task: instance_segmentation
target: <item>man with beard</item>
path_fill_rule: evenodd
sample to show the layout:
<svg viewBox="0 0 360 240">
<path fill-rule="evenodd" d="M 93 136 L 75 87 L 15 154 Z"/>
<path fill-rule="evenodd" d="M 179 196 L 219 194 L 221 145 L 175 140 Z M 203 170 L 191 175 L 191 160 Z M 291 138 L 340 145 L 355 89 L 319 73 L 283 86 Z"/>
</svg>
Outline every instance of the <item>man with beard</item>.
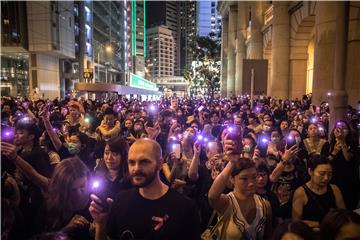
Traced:
<svg viewBox="0 0 360 240">
<path fill-rule="evenodd" d="M 106 203 L 112 206 L 109 212 L 104 211 L 104 204 L 96 195 L 91 195 L 92 201 L 89 210 L 94 219 L 96 227 L 96 240 L 107 239 L 108 236 L 111 239 L 196 239 L 200 239 L 199 222 L 199 217 L 197 209 L 193 202 L 170 188 L 160 180 L 159 173 L 163 163 L 161 147 L 156 141 L 145 138 L 136 141 L 129 150 L 128 157 L 128 166 L 133 185 L 137 188 L 128 191 L 120 192 L 113 201 L 108 198 Z"/>
</svg>

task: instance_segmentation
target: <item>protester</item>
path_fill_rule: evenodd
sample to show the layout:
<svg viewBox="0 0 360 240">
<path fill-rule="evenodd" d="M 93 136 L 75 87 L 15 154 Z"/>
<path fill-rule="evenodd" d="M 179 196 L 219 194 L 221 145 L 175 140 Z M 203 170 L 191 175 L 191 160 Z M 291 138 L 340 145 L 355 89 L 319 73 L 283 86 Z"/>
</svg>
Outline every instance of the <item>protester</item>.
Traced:
<svg viewBox="0 0 360 240">
<path fill-rule="evenodd" d="M 143 139 L 135 142 L 129 149 L 128 162 L 129 173 L 131 174 L 132 182 L 137 189 L 122 192 L 116 196 L 115 200 L 107 199 L 100 199 L 94 195 L 91 196 L 92 200 L 90 210 L 96 225 L 96 239 L 106 239 L 106 237 L 122 239 L 127 233 L 137 239 L 141 238 L 152 239 L 200 239 L 199 226 L 199 217 L 194 203 L 184 197 L 161 182 L 159 174 L 162 164 L 162 155 L 160 145 L 155 141 L 148 139 Z M 105 201 L 112 206 L 110 212 L 106 212 L 104 208 Z"/>
<path fill-rule="evenodd" d="M 329 240 L 352 239 L 360 239 L 360 215 L 346 209 L 335 209 L 337 210 L 332 210 L 326 215 L 321 223 L 320 228 L 320 232 L 321 240 Z"/>
<path fill-rule="evenodd" d="M 336 122 L 333 129 L 329 129 L 330 114 L 329 103 L 323 102 L 318 106 L 311 104 L 311 95 L 304 96 L 299 100 L 278 99 L 262 96 L 252 99 L 246 95 L 227 98 L 190 98 L 164 97 L 150 101 L 112 97 L 93 100 L 73 95 L 62 99 L 41 99 L 34 101 L 20 97 L 15 98 L 1 97 L 1 128 L 2 178 L 6 191 L 2 191 L 2 201 L 6 206 L 11 205 L 5 216 L 5 235 L 12 237 L 21 228 L 21 240 L 36 234 L 36 226 L 49 221 L 46 216 L 46 199 L 52 172 L 68 158 L 79 158 L 89 171 L 88 186 L 83 196 L 93 193 L 103 200 L 108 197 L 115 200 L 116 209 L 110 210 L 111 224 L 102 224 L 96 233 L 105 233 L 114 236 L 119 233 L 116 229 L 117 213 L 127 216 L 125 220 L 136 235 L 141 237 L 150 232 L 150 238 L 164 238 L 175 233 L 175 238 L 189 239 L 188 234 L 199 237 L 199 232 L 219 222 L 218 228 L 223 226 L 221 216 L 228 216 L 226 210 L 214 203 L 214 188 L 218 189 L 218 180 L 230 175 L 230 168 L 235 175 L 222 183 L 220 190 L 216 196 L 226 197 L 231 195 L 240 196 L 239 213 L 254 211 L 242 217 L 248 220 L 255 215 L 255 204 L 271 211 L 271 216 L 258 214 L 266 221 L 258 235 L 271 240 L 270 225 L 274 228 L 287 219 L 292 217 L 292 203 L 298 198 L 293 192 L 307 186 L 316 193 L 318 185 L 327 184 L 323 196 L 328 196 L 332 185 L 337 185 L 344 198 L 345 206 L 351 210 L 359 206 L 359 142 L 360 137 L 359 110 L 351 107 L 341 121 Z M 134 143 L 133 159 L 140 156 L 152 156 L 154 142 L 136 145 L 147 137 L 161 145 L 161 153 L 150 159 L 151 164 L 132 173 L 129 169 L 127 150 Z M 297 219 L 319 222 L 329 210 L 329 203 L 321 203 L 319 208 L 325 210 L 313 220 L 314 213 L 306 214 L 307 202 L 303 200 L 301 216 L 297 215 Z M 56 228 L 41 227 L 45 234 L 33 237 L 62 232 L 67 220 L 60 214 L 53 214 L 51 219 L 62 223 Z M 89 226 L 92 220 L 84 211 L 79 214 L 87 219 L 75 217 L 74 222 L 85 225 L 80 232 L 88 234 Z M 150 230 L 158 222 L 149 220 L 153 215 L 165 219 L 165 225 L 169 224 L 171 229 L 161 227 L 160 231 Z M 321 154 L 322 158 L 329 158 L 331 165 L 321 164 L 314 168 L 311 158 L 314 154 Z M 155 190 L 158 201 L 165 202 L 163 207 L 150 208 L 148 204 L 154 193 L 148 189 Z M 154 186 L 140 187 L 135 185 L 155 173 Z M 324 167 L 332 173 L 332 178 L 326 177 L 321 182 L 316 174 Z M 223 229 L 229 230 L 229 236 L 244 236 L 244 228 L 233 235 L 232 224 Z M 179 220 L 174 222 L 165 216 L 163 209 L 173 214 Z M 247 185 L 241 178 L 250 172 L 255 175 L 249 177 Z M 141 219 L 140 225 L 134 227 L 135 223 L 131 222 L 136 217 Z M 256 236 L 251 229 L 255 223 L 248 225 L 251 235 Z M 242 216 L 232 217 L 236 224 Z M 186 233 L 187 224 L 191 224 L 190 233 Z M 119 203 L 129 207 L 119 210 Z M 169 194 L 177 200 L 166 200 Z M 59 196 L 65 193 L 65 189 L 54 195 Z M 145 212 L 141 212 L 143 202 L 146 206 Z M 69 169 L 64 175 L 73 175 Z M 127 232 L 122 238 L 131 238 Z M 179 210 L 174 206 L 179 202 Z M 336 186 L 333 194 L 337 194 Z"/>
<path fill-rule="evenodd" d="M 301 219 L 313 229 L 319 229 L 321 221 L 329 210 L 339 208 L 343 209 L 345 206 L 340 190 L 336 185 L 329 184 L 332 176 L 332 168 L 329 161 L 326 157 L 319 155 L 315 155 L 310 158 L 309 173 L 311 177 L 310 181 L 297 189 L 294 194 L 293 200 L 292 215 L 293 219 Z"/>
</svg>

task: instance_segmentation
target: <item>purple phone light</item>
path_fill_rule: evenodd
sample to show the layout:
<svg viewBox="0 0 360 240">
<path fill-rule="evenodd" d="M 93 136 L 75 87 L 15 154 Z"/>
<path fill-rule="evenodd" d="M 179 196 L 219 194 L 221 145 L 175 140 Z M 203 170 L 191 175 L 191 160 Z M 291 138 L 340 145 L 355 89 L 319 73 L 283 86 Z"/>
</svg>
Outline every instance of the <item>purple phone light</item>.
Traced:
<svg viewBox="0 0 360 240">
<path fill-rule="evenodd" d="M 311 118 L 311 123 L 316 123 L 317 122 L 317 118 L 316 117 L 312 117 L 314 118 Z"/>
<path fill-rule="evenodd" d="M 204 140 L 204 142 L 208 142 L 208 138 L 205 137 Z"/>
<path fill-rule="evenodd" d="M 30 120 L 30 118 L 28 117 L 22 117 L 24 118 L 20 119 L 20 121 L 25 122 L 31 121 Z"/>
<path fill-rule="evenodd" d="M 203 140 L 203 136 L 202 135 L 198 135 L 197 138 L 199 140 Z"/>
<path fill-rule="evenodd" d="M 155 109 L 156 109 L 154 105 L 151 105 L 150 108 L 151 111 L 155 111 Z"/>
<path fill-rule="evenodd" d="M 98 189 L 100 186 L 100 182 L 97 180 L 92 183 L 92 188 L 94 189 Z"/>
<path fill-rule="evenodd" d="M 228 127 L 227 131 L 228 129 L 228 132 L 232 133 L 230 132 L 233 132 L 234 129 L 232 128 L 234 127 Z"/>
<path fill-rule="evenodd" d="M 289 140 L 293 140 L 294 139 L 292 135 L 290 135 L 286 138 Z"/>
<path fill-rule="evenodd" d="M 264 137 L 264 138 L 261 139 L 261 142 L 264 143 L 268 143 L 270 141 L 268 139 Z"/>
</svg>

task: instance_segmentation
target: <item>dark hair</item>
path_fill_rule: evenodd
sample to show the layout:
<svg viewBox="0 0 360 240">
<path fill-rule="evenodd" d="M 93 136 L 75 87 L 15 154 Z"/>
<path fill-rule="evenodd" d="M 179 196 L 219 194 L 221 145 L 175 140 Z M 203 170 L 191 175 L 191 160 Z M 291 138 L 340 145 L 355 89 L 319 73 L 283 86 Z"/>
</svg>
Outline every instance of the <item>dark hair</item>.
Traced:
<svg viewBox="0 0 360 240">
<path fill-rule="evenodd" d="M 86 165 L 77 157 L 73 157 L 71 158 L 65 159 L 60 162 L 56 166 L 49 182 L 49 187 L 47 188 L 46 199 L 46 204 L 48 221 L 46 228 L 50 230 L 54 230 L 58 229 L 64 225 L 75 212 L 77 209 L 74 208 L 74 203 L 70 201 L 72 188 L 71 189 L 72 184 L 76 179 L 84 177 L 89 178 L 90 176 L 90 172 Z"/>
<path fill-rule="evenodd" d="M 265 162 L 261 162 L 257 167 L 257 172 L 265 172 L 269 175 L 271 173 L 269 168 Z"/>
<path fill-rule="evenodd" d="M 247 158 L 240 158 L 238 162 L 235 167 L 235 169 L 231 172 L 231 176 L 234 177 L 240 173 L 242 171 L 251 168 L 255 168 L 255 164 L 251 159 Z"/>
<path fill-rule="evenodd" d="M 19 121 L 16 126 L 16 131 L 19 130 L 23 130 L 27 131 L 29 135 L 34 135 L 34 143 L 37 143 L 40 136 L 40 131 L 37 125 L 36 124 L 31 122 L 31 123 Z"/>
<path fill-rule="evenodd" d="M 308 165 L 309 169 L 314 170 L 315 170 L 315 169 L 318 165 L 325 164 L 331 164 L 328 158 L 322 155 L 317 154 L 314 154 L 310 155 L 309 163 Z"/>
<path fill-rule="evenodd" d="M 109 146 L 111 152 L 119 153 L 120 154 L 121 162 L 119 171 L 119 175 L 121 178 L 128 177 L 128 165 L 127 167 L 128 154 L 129 146 L 127 142 L 124 138 L 116 137 L 105 144 Z"/>
<path fill-rule="evenodd" d="M 281 240 L 283 236 L 287 233 L 293 233 L 306 240 L 313 240 L 314 238 L 313 233 L 311 228 L 303 222 L 299 220 L 292 220 L 288 219 L 278 225 L 273 234 L 273 236 L 272 240 Z"/>
<path fill-rule="evenodd" d="M 117 115 L 117 114 L 111 107 L 107 107 L 109 108 L 106 108 L 104 112 L 104 116 L 107 115 L 112 115 L 116 117 Z"/>
<path fill-rule="evenodd" d="M 257 143 L 255 139 L 249 134 L 248 134 L 242 138 L 245 139 L 249 139 L 252 145 L 252 148 L 256 147 Z"/>
<path fill-rule="evenodd" d="M 345 225 L 349 223 L 353 223 L 360 224 L 360 215 L 356 214 L 356 213 L 346 209 L 336 209 L 329 211 L 322 221 L 320 227 L 320 239 L 323 240 L 335 240 L 341 228 Z"/>
</svg>

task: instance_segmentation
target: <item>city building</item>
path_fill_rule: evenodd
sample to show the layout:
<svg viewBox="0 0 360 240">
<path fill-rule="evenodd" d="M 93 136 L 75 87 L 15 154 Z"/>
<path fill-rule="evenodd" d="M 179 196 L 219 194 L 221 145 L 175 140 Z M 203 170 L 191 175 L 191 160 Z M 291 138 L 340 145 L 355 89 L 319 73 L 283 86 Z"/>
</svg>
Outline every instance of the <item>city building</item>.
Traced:
<svg viewBox="0 0 360 240">
<path fill-rule="evenodd" d="M 59 60 L 65 58 L 75 58 L 74 13 L 73 15 L 74 2 L 47 2 L 33 1 L 23 2 L 1 1 L 1 22 L 2 26 L 1 31 L 1 91 L 3 95 L 19 96 L 31 96 L 35 93 L 46 98 L 60 97 L 60 75 Z"/>
<path fill-rule="evenodd" d="M 166 26 L 167 28 L 171 30 L 174 38 L 175 46 L 175 56 L 174 73 L 177 77 L 183 75 L 184 71 L 189 64 L 191 64 L 192 58 L 191 48 L 190 47 L 193 43 L 197 28 L 196 23 L 196 1 L 151 1 L 147 3 L 148 12 L 147 17 L 147 26 L 150 28 L 162 25 Z"/>
<path fill-rule="evenodd" d="M 1 34 L 2 38 L 1 61 L 1 90 L 4 96 L 30 95 L 35 92 L 46 98 L 62 96 L 72 91 L 76 82 L 103 82 L 124 84 L 127 77 L 128 70 L 126 65 L 127 61 L 126 46 L 127 15 L 126 3 L 117 1 L 67 1 L 61 2 L 57 1 L 41 2 L 32 1 L 24 2 L 2 1 L 2 23 Z"/>
<path fill-rule="evenodd" d="M 146 8 L 147 2 L 145 1 L 126 0 L 124 1 L 126 9 L 124 24 L 126 28 L 124 32 L 125 40 L 125 70 L 128 74 L 126 85 L 129 85 L 130 73 L 138 75 L 141 77 L 145 77 L 145 65 L 146 49 L 147 45 L 146 40 Z"/>
<path fill-rule="evenodd" d="M 93 58 L 95 82 L 116 83 L 121 84 L 125 83 L 126 70 L 125 47 L 125 37 L 124 32 L 126 31 L 124 23 L 126 10 L 124 2 L 118 1 L 92 1 L 93 24 Z M 91 31 L 92 29 L 90 28 L 85 31 Z"/>
<path fill-rule="evenodd" d="M 222 19 L 222 65 L 221 76 L 223 96 L 237 95 L 248 91 L 245 86 L 249 86 L 250 78 L 245 78 L 246 65 L 250 60 L 255 61 L 259 60 L 267 62 L 267 78 L 261 79 L 267 87 L 264 93 L 275 98 L 299 98 L 308 93 L 312 93 L 312 100 L 315 105 L 319 105 L 323 101 L 329 102 L 331 114 L 331 123 L 345 115 L 347 104 L 355 106 L 359 100 L 360 92 L 359 75 L 358 70 L 360 66 L 360 34 L 359 29 L 360 19 L 359 15 L 360 3 L 354 2 L 333 2 L 299 1 L 283 2 L 279 1 L 265 2 L 233 2 L 223 1 L 218 3 Z M 257 69 L 253 68 L 253 76 L 257 74 Z"/>
<path fill-rule="evenodd" d="M 180 21 L 180 50 L 183 54 L 180 57 L 180 75 L 183 75 L 185 69 L 190 66 L 193 60 L 193 56 L 192 47 L 194 45 L 194 41 L 197 34 L 197 2 L 193 0 L 179 2 L 180 8 L 179 10 L 180 16 L 179 15 Z"/>
<path fill-rule="evenodd" d="M 149 77 L 157 77 L 174 76 L 174 70 L 175 48 L 175 44 L 173 35 L 171 30 L 164 26 L 160 26 L 148 29 L 147 30 L 147 41 L 148 45 L 147 50 L 147 57 L 146 64 Z"/>
<path fill-rule="evenodd" d="M 197 4 L 197 35 L 200 36 L 208 36 L 210 33 L 214 40 L 220 40 L 221 38 L 221 17 L 218 13 L 217 8 L 217 1 L 198 1 Z"/>
</svg>

